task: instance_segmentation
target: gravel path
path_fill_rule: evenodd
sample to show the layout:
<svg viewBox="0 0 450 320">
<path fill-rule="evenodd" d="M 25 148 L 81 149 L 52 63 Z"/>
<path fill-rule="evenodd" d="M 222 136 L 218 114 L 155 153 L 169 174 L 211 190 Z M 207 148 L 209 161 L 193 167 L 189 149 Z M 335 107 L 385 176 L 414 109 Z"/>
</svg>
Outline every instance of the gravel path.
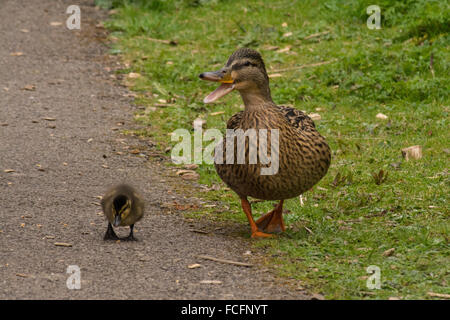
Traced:
<svg viewBox="0 0 450 320">
<path fill-rule="evenodd" d="M 100 10 L 96 10 L 90 1 L 77 1 L 81 8 L 81 31 L 72 31 L 65 28 L 66 8 L 75 1 L 36 0 L 1 0 L 0 5 L 1 36 L 0 50 L 0 299 L 306 299 L 304 293 L 293 290 L 293 286 L 276 279 L 269 270 L 258 266 L 250 268 L 198 259 L 200 254 L 246 262 L 256 263 L 262 259 L 258 254 L 244 255 L 251 247 L 251 241 L 235 235 L 234 229 L 247 230 L 244 226 L 227 225 L 217 233 L 203 234 L 188 231 L 193 228 L 214 230 L 215 225 L 206 221 L 189 221 L 173 210 L 170 214 L 161 204 L 176 201 L 186 201 L 183 196 L 169 193 L 171 176 L 162 167 L 148 161 L 145 156 L 129 153 L 133 148 L 150 149 L 149 144 L 136 138 L 121 135 L 120 129 L 133 126 L 133 106 L 125 88 L 121 87 L 108 71 L 115 63 L 108 58 L 106 46 L 98 40 L 104 38 L 104 30 L 95 26 L 106 14 Z M 106 228 L 97 196 L 103 195 L 108 187 L 122 181 L 130 182 L 142 192 L 147 204 L 146 217 L 136 225 L 135 232 L 138 242 L 104 242 L 102 238 Z M 69 290 L 66 285 L 68 265 L 78 265 L 81 271 L 81 290 Z M 220 280 L 221 284 L 202 284 L 201 280 Z M 194 263 L 202 264 L 200 268 L 188 269 Z M 125 235 L 129 229 L 121 229 L 118 234 Z M 58 241 L 72 246 L 57 246 Z"/>
</svg>

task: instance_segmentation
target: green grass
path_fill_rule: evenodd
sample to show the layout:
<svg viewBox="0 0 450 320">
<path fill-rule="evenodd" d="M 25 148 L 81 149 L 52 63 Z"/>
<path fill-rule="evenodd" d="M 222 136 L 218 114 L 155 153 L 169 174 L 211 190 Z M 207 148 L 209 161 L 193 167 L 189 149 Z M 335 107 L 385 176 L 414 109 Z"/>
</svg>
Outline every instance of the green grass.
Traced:
<svg viewBox="0 0 450 320">
<path fill-rule="evenodd" d="M 302 286 L 313 292 L 319 292 L 332 299 L 385 299 L 389 297 L 408 299 L 427 299 L 429 292 L 449 294 L 449 173 L 449 76 L 449 1 L 376 1 L 382 12 L 382 30 L 368 30 L 365 8 L 374 1 L 272 1 L 254 0 L 243 3 L 239 1 L 140 1 L 128 2 L 103 0 L 98 3 L 117 7 L 117 11 L 106 24 L 115 42 L 111 52 L 122 56 L 129 67 L 120 73 L 138 72 L 142 77 L 126 81 L 138 94 L 137 103 L 145 108 L 135 119 L 148 127 L 139 132 L 157 142 L 162 149 L 171 144 L 169 133 L 179 128 L 192 129 L 192 121 L 199 117 L 205 119 L 207 128 L 224 129 L 226 120 L 241 108 L 242 102 L 235 92 L 213 105 L 203 105 L 202 100 L 216 85 L 198 80 L 198 73 L 218 69 L 237 47 L 247 46 L 260 50 L 270 73 L 283 75 L 270 80 L 273 97 L 278 104 L 290 104 L 301 110 L 319 113 L 323 120 L 316 122 L 318 130 L 325 136 L 333 151 L 332 164 L 327 175 L 313 190 L 306 193 L 303 207 L 297 198 L 287 201 L 285 219 L 289 228 L 286 234 L 274 240 L 255 241 L 255 246 L 264 247 L 280 275 L 299 280 Z M 204 208 L 189 215 L 247 223 L 236 196 L 220 181 L 212 165 L 202 164 L 198 170 L 201 184 L 220 187 L 198 195 L 221 204 L 220 209 Z M 382 286 L 379 291 L 366 288 L 366 268 L 371 265 L 380 266 Z M 422 145 L 424 158 L 407 162 L 402 159 L 401 149 L 414 145 Z M 253 204 L 254 213 L 261 214 L 272 208 L 272 201 Z M 387 179 L 376 185 L 373 175 L 381 170 L 388 173 Z M 146 38 L 173 40 L 178 44 L 173 45 L 152 41 Z M 288 52 L 278 52 L 269 46 L 292 47 Z M 326 61 L 330 63 L 302 68 L 297 67 Z M 376 119 L 377 112 L 387 115 L 387 120 Z M 382 255 L 389 248 L 396 248 L 391 256 Z M 307 37 L 320 32 L 324 34 L 311 38 Z M 163 102 L 170 106 L 154 107 Z M 210 115 L 221 110 L 224 114 Z"/>
</svg>

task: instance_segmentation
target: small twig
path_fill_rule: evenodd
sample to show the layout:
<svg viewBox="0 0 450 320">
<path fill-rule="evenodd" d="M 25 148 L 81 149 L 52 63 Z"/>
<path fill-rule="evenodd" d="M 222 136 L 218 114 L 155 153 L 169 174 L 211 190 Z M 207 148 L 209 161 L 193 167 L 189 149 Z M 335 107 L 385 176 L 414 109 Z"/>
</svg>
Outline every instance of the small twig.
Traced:
<svg viewBox="0 0 450 320">
<path fill-rule="evenodd" d="M 189 231 L 197 233 L 205 234 L 209 234 L 210 232 L 205 231 L 197 229 L 190 229 Z"/>
<path fill-rule="evenodd" d="M 450 294 L 445 294 L 430 292 L 427 293 L 427 294 L 432 297 L 437 297 L 441 298 L 450 299 Z"/>
<path fill-rule="evenodd" d="M 313 231 L 307 227 L 305 226 L 303 226 L 305 230 L 309 232 L 311 234 L 313 234 Z"/>
<path fill-rule="evenodd" d="M 152 38 L 150 37 L 140 36 L 136 38 L 139 38 L 155 42 L 157 42 L 172 45 L 176 45 L 178 44 L 177 41 L 173 40 L 168 40 Z"/>
<path fill-rule="evenodd" d="M 317 37 L 328 34 L 329 33 L 331 32 L 329 31 L 323 31 L 325 32 L 321 32 L 313 34 L 312 34 L 304 38 L 304 40 L 307 40 Z"/>
<path fill-rule="evenodd" d="M 53 244 L 56 246 L 68 247 L 72 247 L 72 244 L 68 243 L 56 242 Z"/>
<path fill-rule="evenodd" d="M 237 265 L 240 266 L 251 267 L 254 265 L 247 263 L 239 262 L 223 259 L 213 257 L 205 255 L 200 255 L 197 257 L 204 259 L 219 262 L 229 264 Z"/>
<path fill-rule="evenodd" d="M 331 59 L 333 60 L 326 61 L 310 64 L 306 64 L 304 65 L 287 68 L 281 69 L 272 70 L 271 73 L 275 73 L 284 72 L 288 71 L 301 69 L 310 67 L 314 67 L 331 63 L 337 61 L 337 59 Z"/>
</svg>

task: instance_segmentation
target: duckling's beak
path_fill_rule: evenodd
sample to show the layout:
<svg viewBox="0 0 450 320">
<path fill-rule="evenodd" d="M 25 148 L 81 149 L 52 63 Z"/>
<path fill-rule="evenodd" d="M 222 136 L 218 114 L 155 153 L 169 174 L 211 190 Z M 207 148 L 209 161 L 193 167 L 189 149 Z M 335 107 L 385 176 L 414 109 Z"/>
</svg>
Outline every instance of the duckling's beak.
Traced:
<svg viewBox="0 0 450 320">
<path fill-rule="evenodd" d="M 115 216 L 114 223 L 113 222 L 114 227 L 115 227 L 119 226 L 121 222 L 121 218 L 120 214 L 116 214 Z"/>
<path fill-rule="evenodd" d="M 234 81 L 231 76 L 231 71 L 228 69 L 223 68 L 223 69 L 217 71 L 211 72 L 205 72 L 199 75 L 200 79 L 210 81 L 217 82 L 221 82 L 220 86 L 206 97 L 204 98 L 203 103 L 211 103 L 224 96 L 234 90 Z"/>
</svg>

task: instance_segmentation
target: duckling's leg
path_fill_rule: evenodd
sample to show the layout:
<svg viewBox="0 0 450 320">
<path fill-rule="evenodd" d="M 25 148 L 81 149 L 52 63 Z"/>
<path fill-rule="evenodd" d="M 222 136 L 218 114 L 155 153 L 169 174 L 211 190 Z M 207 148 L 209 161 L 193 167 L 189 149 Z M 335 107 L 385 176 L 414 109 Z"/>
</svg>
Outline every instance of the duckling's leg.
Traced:
<svg viewBox="0 0 450 320">
<path fill-rule="evenodd" d="M 115 233 L 112 227 L 111 223 L 108 222 L 108 227 L 106 232 L 104 236 L 104 240 L 119 240 L 119 238 Z"/>
<path fill-rule="evenodd" d="M 274 209 L 257 220 L 256 223 L 259 229 L 269 233 L 277 233 L 285 231 L 285 227 L 284 222 L 282 216 L 283 208 L 283 204 L 284 200 L 281 200 L 278 204 Z"/>
<path fill-rule="evenodd" d="M 244 198 L 241 198 L 241 203 L 243 210 L 247 217 L 250 224 L 251 230 L 251 236 L 252 238 L 263 237 L 273 237 L 273 235 L 269 234 L 259 231 L 257 226 L 253 218 L 251 211 L 251 207 L 246 197 L 242 197 Z"/>
<path fill-rule="evenodd" d="M 125 238 L 124 238 L 120 240 L 129 241 L 136 241 L 138 240 L 134 237 L 133 232 L 134 224 L 130 225 L 130 234 Z"/>
</svg>

